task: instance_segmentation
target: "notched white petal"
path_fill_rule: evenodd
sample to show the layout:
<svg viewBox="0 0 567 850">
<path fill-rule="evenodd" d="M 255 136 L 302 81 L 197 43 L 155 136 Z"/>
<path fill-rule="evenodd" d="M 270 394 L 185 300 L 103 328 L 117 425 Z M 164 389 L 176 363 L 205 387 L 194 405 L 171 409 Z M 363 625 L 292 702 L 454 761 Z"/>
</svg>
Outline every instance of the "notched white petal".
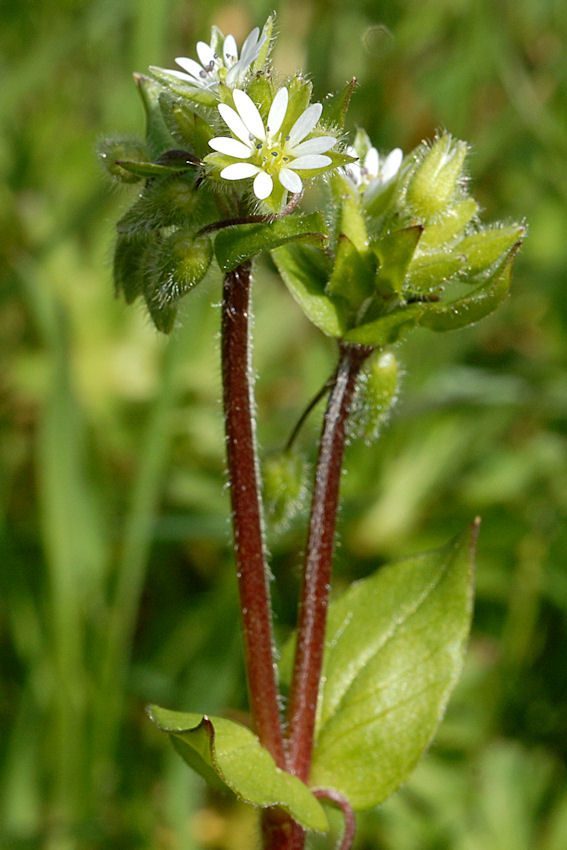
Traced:
<svg viewBox="0 0 567 850">
<path fill-rule="evenodd" d="M 369 175 L 374 178 L 378 175 L 379 171 L 379 156 L 376 148 L 371 147 L 366 154 L 364 161 L 364 168 Z"/>
<path fill-rule="evenodd" d="M 243 44 L 241 52 L 241 61 L 247 65 L 251 64 L 257 57 L 260 47 L 257 42 L 260 32 L 259 28 L 255 27 L 247 37 Z"/>
<path fill-rule="evenodd" d="M 226 166 L 220 173 L 220 177 L 229 180 L 238 180 L 247 178 L 256 175 L 260 171 L 259 167 L 251 163 L 236 163 Z"/>
<path fill-rule="evenodd" d="M 226 137 L 215 137 L 208 142 L 209 146 L 216 151 L 226 155 L 241 159 L 248 159 L 252 154 L 252 149 L 247 145 L 242 142 L 232 138 Z"/>
<path fill-rule="evenodd" d="M 221 103 L 218 106 L 219 113 L 233 134 L 245 143 L 249 143 L 251 134 L 236 111 L 227 104 Z"/>
<path fill-rule="evenodd" d="M 296 121 L 292 127 L 289 134 L 289 143 L 292 146 L 300 142 L 313 130 L 320 118 L 322 111 L 322 105 L 319 103 L 315 103 L 306 108 Z"/>
<path fill-rule="evenodd" d="M 302 191 L 303 185 L 300 177 L 292 170 L 284 167 L 280 171 L 278 176 L 281 184 L 289 191 L 296 194 Z"/>
<path fill-rule="evenodd" d="M 295 156 L 302 156 L 308 154 L 316 154 L 323 153 L 331 149 L 336 143 L 336 138 L 331 136 L 318 136 L 295 145 L 291 150 L 288 146 L 288 150 Z"/>
<path fill-rule="evenodd" d="M 254 193 L 259 200 L 264 200 L 271 194 L 273 187 L 273 181 L 270 175 L 260 169 L 255 179 L 253 185 Z"/>
<path fill-rule="evenodd" d="M 209 44 L 199 41 L 196 46 L 197 53 L 200 61 L 202 64 L 204 69 L 208 70 L 210 65 L 214 66 L 215 62 L 215 56 L 213 51 Z"/>
<path fill-rule="evenodd" d="M 316 155 L 307 155 L 296 158 L 288 163 L 288 167 L 295 170 L 308 170 L 321 168 L 331 164 L 333 160 L 329 157 L 324 155 Z"/>
<path fill-rule="evenodd" d="M 265 132 L 263 122 L 261 116 L 257 107 L 247 93 L 239 89 L 234 89 L 233 94 L 234 102 L 240 116 L 244 124 L 252 135 L 261 140 L 265 140 Z"/>
<path fill-rule="evenodd" d="M 233 35 L 230 34 L 225 37 L 223 45 L 223 56 L 226 66 L 229 67 L 238 59 L 238 50 L 236 41 Z"/>
<path fill-rule="evenodd" d="M 190 58 L 184 57 L 177 57 L 175 60 L 176 63 L 187 72 L 198 80 L 202 81 L 201 73 L 203 72 L 203 68 L 194 60 Z"/>
<path fill-rule="evenodd" d="M 403 159 L 403 152 L 401 148 L 394 148 L 387 156 L 384 161 L 382 168 L 382 179 L 384 182 L 388 182 L 394 178 L 400 169 Z"/>
<path fill-rule="evenodd" d="M 282 87 L 276 92 L 269 111 L 267 122 L 267 131 L 272 137 L 279 132 L 286 114 L 288 105 L 289 97 L 288 91 L 286 87 Z"/>
</svg>

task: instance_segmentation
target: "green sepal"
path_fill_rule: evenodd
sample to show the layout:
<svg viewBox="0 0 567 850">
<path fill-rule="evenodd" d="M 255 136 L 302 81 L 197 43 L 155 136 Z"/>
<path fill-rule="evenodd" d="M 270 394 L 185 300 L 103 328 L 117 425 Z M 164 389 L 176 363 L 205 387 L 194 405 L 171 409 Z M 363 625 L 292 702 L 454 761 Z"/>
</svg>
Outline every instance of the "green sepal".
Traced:
<svg viewBox="0 0 567 850">
<path fill-rule="evenodd" d="M 370 243 L 369 247 L 376 255 L 380 263 L 380 267 L 376 282 L 376 286 L 379 293 L 385 296 L 394 293 L 401 295 L 406 275 L 423 230 L 422 225 L 415 225 L 399 230 L 393 231 Z"/>
<path fill-rule="evenodd" d="M 140 162 L 129 160 L 116 160 L 116 164 L 130 173 L 140 178 L 146 178 L 158 176 L 163 176 L 191 170 L 196 167 L 193 161 L 179 157 L 177 161 L 169 164 L 164 164 L 149 162 Z"/>
<path fill-rule="evenodd" d="M 324 832 L 328 830 L 328 821 L 322 806 L 306 785 L 296 777 L 278 768 L 269 752 L 262 747 L 257 737 L 248 728 L 227 719 L 199 714 L 172 711 L 156 706 L 150 706 L 148 712 L 150 719 L 163 731 L 168 733 L 175 748 L 189 766 L 214 787 L 230 791 L 246 802 L 263 808 L 279 806 L 289 813 L 293 819 L 306 829 Z"/>
<path fill-rule="evenodd" d="M 488 227 L 466 237 L 453 249 L 464 255 L 466 262 L 466 274 L 462 276 L 464 281 L 470 280 L 475 283 L 474 277 L 486 272 L 495 263 L 511 250 L 516 243 L 523 238 L 526 228 L 522 225 L 514 225 L 510 226 L 496 226 Z"/>
<path fill-rule="evenodd" d="M 361 208 L 358 196 L 348 195 L 344 196 L 341 211 L 339 222 L 339 233 L 345 235 L 356 248 L 359 252 L 364 253 L 368 250 L 368 235 L 365 220 Z"/>
<path fill-rule="evenodd" d="M 356 84 L 356 78 L 354 78 L 345 85 L 343 89 L 328 95 L 323 101 L 323 110 L 321 119 L 321 123 L 326 126 L 333 125 L 341 129 L 345 126 L 346 113 Z"/>
<path fill-rule="evenodd" d="M 150 72 L 155 79 L 159 84 L 164 85 L 173 92 L 181 97 L 199 105 L 212 108 L 216 106 L 218 102 L 217 97 L 208 90 L 197 87 L 183 81 L 171 74 L 165 69 L 154 66 L 150 66 Z"/>
<path fill-rule="evenodd" d="M 264 122 L 266 123 L 271 105 L 276 91 L 275 86 L 271 78 L 262 73 L 253 77 L 247 87 L 247 92 L 258 108 Z"/>
<path fill-rule="evenodd" d="M 465 257 L 461 251 L 449 253 L 420 254 L 411 264 L 406 283 L 406 291 L 414 293 L 429 293 L 440 290 L 446 282 L 456 277 L 465 266 Z"/>
<path fill-rule="evenodd" d="M 327 236 L 327 230 L 321 213 L 316 212 L 306 215 L 291 215 L 271 221 L 235 225 L 220 231 L 215 239 L 215 254 L 221 270 L 227 273 L 258 254 L 267 252 L 288 242 L 299 239 L 315 245 L 320 245 Z"/>
<path fill-rule="evenodd" d="M 344 340 L 348 342 L 379 347 L 388 346 L 402 339 L 419 323 L 424 310 L 424 305 L 420 303 L 400 306 L 372 321 L 357 326 L 349 330 L 344 336 Z"/>
<path fill-rule="evenodd" d="M 272 257 L 285 284 L 293 297 L 310 321 L 326 334 L 332 337 L 342 338 L 347 326 L 347 317 L 338 300 L 333 299 L 326 294 L 325 288 L 332 270 L 332 260 L 322 251 L 308 246 L 296 244 L 278 248 L 272 252 Z"/>
<path fill-rule="evenodd" d="M 160 96 L 159 103 L 165 123 L 173 138 L 181 144 L 186 145 L 201 159 L 211 151 L 207 143 L 214 135 L 211 126 L 186 103 L 180 98 L 174 97 L 170 91 L 163 91 Z"/>
<path fill-rule="evenodd" d="M 477 523 L 445 547 L 380 568 L 375 574 L 351 586 L 345 595 L 330 605 L 316 721 L 315 741 L 310 779 L 311 787 L 332 788 L 341 793 L 355 810 L 364 811 L 382 802 L 406 780 L 432 740 L 461 671 L 472 611 L 474 562 Z"/>
<path fill-rule="evenodd" d="M 289 95 L 288 106 L 280 133 L 282 137 L 286 136 L 295 122 L 310 104 L 312 93 L 312 83 L 307 79 L 299 75 L 295 75 L 291 80 L 287 86 Z"/>
<path fill-rule="evenodd" d="M 452 139 L 451 134 L 444 134 L 436 139 L 430 147 L 422 146 L 422 157 L 415 166 L 406 191 L 406 201 L 413 210 L 427 221 L 443 213 L 452 201 L 462 177 L 462 171 L 468 148 L 467 142 Z"/>
<path fill-rule="evenodd" d="M 463 233 L 464 229 L 477 213 L 479 204 L 472 198 L 466 198 L 455 202 L 446 210 L 444 214 L 433 222 L 427 224 L 420 240 L 420 249 L 425 250 L 433 250 L 451 242 Z"/>
<path fill-rule="evenodd" d="M 260 41 L 265 38 L 265 40 L 256 59 L 252 65 L 252 72 L 255 73 L 262 69 L 266 62 L 272 45 L 271 44 L 274 22 L 274 15 L 270 15 L 267 19 L 260 35 Z"/>
<path fill-rule="evenodd" d="M 149 290 L 148 292 L 144 292 L 144 299 L 149 313 L 153 323 L 157 330 L 167 335 L 171 333 L 175 325 L 175 320 L 177 316 L 177 305 L 173 303 L 162 303 L 160 299 L 155 299 L 153 290 Z"/>
<path fill-rule="evenodd" d="M 205 182 L 196 187 L 193 172 L 188 171 L 183 174 L 155 178 L 147 183 L 142 194 L 120 219 L 117 225 L 118 232 L 132 235 L 138 232 L 173 226 L 186 227 L 192 224 L 203 226 L 219 217 L 215 199 Z"/>
<path fill-rule="evenodd" d="M 347 236 L 341 232 L 338 242 L 334 267 L 326 289 L 331 296 L 339 296 L 345 299 L 353 309 L 357 309 L 367 297 L 373 294 L 377 263 L 376 257 L 368 250 L 361 254 Z"/>
<path fill-rule="evenodd" d="M 448 302 L 427 303 L 418 324 L 440 332 L 459 329 L 475 323 L 495 310 L 508 294 L 514 258 L 521 244 L 519 239 L 512 249 L 484 283 L 476 288 L 465 297 Z"/>
<path fill-rule="evenodd" d="M 171 147 L 171 137 L 163 119 L 159 105 L 159 98 L 162 88 L 158 82 L 142 74 L 134 73 L 134 79 L 141 97 L 146 115 L 146 142 L 152 158 L 156 158 L 165 150 Z"/>
</svg>

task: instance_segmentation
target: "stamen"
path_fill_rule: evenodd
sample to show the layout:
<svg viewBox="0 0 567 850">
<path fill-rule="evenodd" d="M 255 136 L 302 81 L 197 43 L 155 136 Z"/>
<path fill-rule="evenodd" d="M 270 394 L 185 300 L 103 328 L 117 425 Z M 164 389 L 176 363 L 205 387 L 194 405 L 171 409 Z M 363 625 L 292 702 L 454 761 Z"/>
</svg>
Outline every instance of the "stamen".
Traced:
<svg viewBox="0 0 567 850">
<path fill-rule="evenodd" d="M 256 148 L 257 150 L 261 150 L 262 146 L 262 144 L 261 142 L 257 142 L 256 144 Z"/>
</svg>

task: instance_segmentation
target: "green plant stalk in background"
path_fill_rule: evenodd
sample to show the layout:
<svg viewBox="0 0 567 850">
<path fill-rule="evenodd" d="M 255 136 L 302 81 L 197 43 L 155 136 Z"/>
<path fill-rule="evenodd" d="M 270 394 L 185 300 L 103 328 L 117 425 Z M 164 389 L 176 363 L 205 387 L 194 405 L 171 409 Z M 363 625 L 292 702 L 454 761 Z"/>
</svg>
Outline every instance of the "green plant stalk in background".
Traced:
<svg viewBox="0 0 567 850">
<path fill-rule="evenodd" d="M 382 158 L 363 129 L 348 148 L 343 145 L 344 122 L 354 83 L 321 103 L 311 103 L 312 85 L 299 74 L 279 86 L 269 61 L 273 24 L 271 17 L 262 30 L 254 29 L 239 50 L 234 39 L 213 27 L 210 44 L 198 44 L 199 60 L 178 59 L 182 72 L 151 68 L 152 77 L 135 76 L 147 116 L 146 141 L 116 140 L 101 145 L 101 157 L 113 176 L 126 182 L 145 181 L 141 194 L 119 222 L 114 262 L 115 287 L 129 303 L 142 297 L 158 330 L 173 331 L 179 301 L 204 278 L 214 258 L 224 275 L 221 346 L 224 413 L 236 565 L 253 731 L 226 719 L 150 707 L 150 716 L 171 738 L 180 755 L 213 786 L 227 789 L 261 809 L 264 850 L 301 850 L 310 832 L 328 831 L 327 807 L 338 806 L 344 815 L 343 849 L 354 839 L 354 812 L 374 808 L 405 780 L 431 741 L 462 667 L 472 608 L 472 572 L 478 523 L 443 548 L 381 568 L 329 605 L 339 485 L 351 410 L 356 409 L 359 430 L 367 437 L 375 436 L 397 395 L 398 368 L 391 348 L 418 326 L 441 332 L 468 326 L 493 311 L 508 293 L 513 260 L 523 238 L 523 225 L 483 227 L 463 173 L 468 146 L 445 133 L 405 157 L 399 148 Z M 283 721 L 274 646 L 259 461 L 256 448 L 251 353 L 251 273 L 256 256 L 270 251 L 285 285 L 311 322 L 338 343 L 338 366 L 324 388 L 329 395 L 318 449 L 297 628 L 282 656 L 280 674 L 290 693 L 287 718 Z M 294 432 L 281 459 L 272 459 L 270 477 L 265 477 L 266 501 L 293 502 L 302 485 L 293 478 L 302 469 L 292 461 Z M 328 179 L 325 212 L 303 212 L 305 182 L 318 182 L 323 174 Z M 123 639 L 110 642 L 113 647 L 125 642 L 137 593 L 134 587 Z"/>
</svg>

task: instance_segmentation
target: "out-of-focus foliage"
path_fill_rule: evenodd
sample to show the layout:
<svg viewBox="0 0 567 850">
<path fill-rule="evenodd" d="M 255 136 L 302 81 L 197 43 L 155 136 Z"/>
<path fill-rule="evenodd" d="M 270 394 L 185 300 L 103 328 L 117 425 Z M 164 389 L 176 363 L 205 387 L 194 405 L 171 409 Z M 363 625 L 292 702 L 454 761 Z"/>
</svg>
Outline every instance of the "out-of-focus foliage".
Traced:
<svg viewBox="0 0 567 850">
<path fill-rule="evenodd" d="M 106 184 L 93 154 L 99 138 L 115 132 L 123 139 L 143 133 L 141 110 L 130 74 L 190 54 L 213 22 L 240 38 L 277 8 L 279 33 L 277 65 L 313 72 L 318 98 L 358 77 L 346 129 L 364 124 L 378 148 L 409 150 L 442 127 L 472 143 L 471 176 L 486 219 L 528 220 L 529 234 L 515 267 L 512 297 L 480 326 L 444 336 L 421 330 L 395 352 L 404 371 L 398 404 L 377 443 L 354 442 L 348 452 L 334 585 L 340 591 L 387 560 L 438 545 L 481 513 L 476 615 L 465 672 L 433 748 L 405 788 L 359 822 L 357 850 L 563 850 L 567 843 L 566 741 L 567 491 L 566 268 L 567 176 L 566 16 L 559 0 L 434 0 L 430 2 L 273 3 L 87 2 L 3 3 L 0 104 L 1 407 L 0 692 L 0 846 L 11 848 L 227 848 L 251 847 L 252 815 L 222 798 L 212 800 L 147 721 L 142 708 L 149 701 L 217 713 L 246 704 L 224 472 L 217 338 L 219 279 L 206 279 L 181 310 L 180 326 L 169 341 L 159 338 L 142 314 L 113 300 L 110 277 L 114 223 L 139 191 L 134 183 L 128 200 Z M 334 365 L 334 344 L 310 327 L 266 260 L 256 275 L 255 367 L 260 441 L 266 451 L 281 448 L 306 403 L 325 381 Z M 287 530 L 270 536 L 278 637 L 282 645 L 293 623 L 304 525 L 298 516 Z M 320 426 L 314 413 L 299 437 L 301 449 L 310 452 Z"/>
</svg>

